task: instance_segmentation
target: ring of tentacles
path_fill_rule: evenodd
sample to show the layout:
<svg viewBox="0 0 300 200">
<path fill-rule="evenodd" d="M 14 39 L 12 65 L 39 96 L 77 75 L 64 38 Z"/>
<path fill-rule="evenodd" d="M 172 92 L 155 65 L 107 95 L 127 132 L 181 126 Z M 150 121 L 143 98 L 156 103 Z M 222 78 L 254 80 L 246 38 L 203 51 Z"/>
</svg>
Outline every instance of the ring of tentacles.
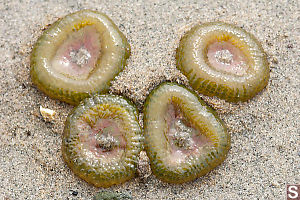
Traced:
<svg viewBox="0 0 300 200">
<path fill-rule="evenodd" d="M 171 183 L 181 183 L 193 180 L 207 173 L 221 163 L 225 158 L 230 147 L 230 137 L 224 124 L 214 111 L 201 100 L 197 95 L 186 88 L 173 83 L 164 83 L 150 93 L 146 101 L 144 112 L 144 124 L 145 148 L 150 161 L 152 172 L 161 180 Z"/>
<path fill-rule="evenodd" d="M 66 121 L 63 137 L 62 148 L 63 158 L 74 173 L 86 181 L 98 187 L 108 187 L 112 185 L 122 183 L 132 178 L 136 173 L 136 167 L 139 155 L 142 145 L 142 140 L 141 129 L 138 122 L 138 112 L 134 105 L 125 99 L 121 97 L 113 95 L 94 95 L 93 97 L 84 99 L 69 115 Z"/>
<path fill-rule="evenodd" d="M 107 93 L 111 80 L 123 69 L 130 54 L 130 47 L 125 37 L 119 30 L 112 20 L 102 13 L 88 10 L 83 10 L 78 12 L 68 15 L 58 20 L 47 29 L 38 40 L 34 46 L 31 56 L 31 74 L 32 80 L 38 88 L 49 96 L 53 98 L 61 100 L 71 104 L 76 105 L 83 99 L 94 93 Z"/>
<path fill-rule="evenodd" d="M 253 35 L 240 28 L 233 25 L 220 22 L 213 22 L 197 25 L 195 26 L 182 37 L 176 54 L 177 66 L 187 77 L 191 86 L 195 90 L 205 95 L 212 96 L 216 96 L 230 102 L 245 101 L 251 99 L 267 85 L 269 78 L 269 66 L 266 55 L 261 45 Z"/>
</svg>

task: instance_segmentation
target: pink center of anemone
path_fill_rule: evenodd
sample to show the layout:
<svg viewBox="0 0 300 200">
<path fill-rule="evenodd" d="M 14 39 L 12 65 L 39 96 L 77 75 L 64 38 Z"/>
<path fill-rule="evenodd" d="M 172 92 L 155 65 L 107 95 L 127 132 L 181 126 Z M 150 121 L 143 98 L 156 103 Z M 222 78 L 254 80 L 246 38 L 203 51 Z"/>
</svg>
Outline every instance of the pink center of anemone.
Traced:
<svg viewBox="0 0 300 200">
<path fill-rule="evenodd" d="M 186 120 L 179 108 L 171 102 L 168 106 L 167 113 L 165 119 L 167 124 L 168 130 L 166 134 L 170 145 L 170 162 L 178 163 L 184 161 L 187 156 L 199 153 L 201 148 L 205 146 L 211 146 L 213 145 L 209 138 L 204 135 Z"/>
<path fill-rule="evenodd" d="M 91 26 L 86 26 L 78 30 L 79 31 L 72 32 L 58 49 L 52 61 L 52 67 L 58 72 L 70 78 L 78 80 L 82 80 L 87 79 L 90 73 L 95 67 L 98 60 L 100 56 L 101 47 L 100 38 L 99 34 L 94 26 L 90 25 Z"/>
<path fill-rule="evenodd" d="M 106 158 L 115 158 L 121 156 L 126 146 L 126 141 L 119 126 L 119 123 L 112 119 L 98 119 L 94 126 L 92 127 L 85 122 L 81 121 L 78 125 L 80 132 L 81 132 L 79 138 L 83 149 L 91 153 L 97 157 L 103 156 L 104 154 Z"/>
<path fill-rule="evenodd" d="M 245 75 L 249 67 L 247 64 L 247 59 L 241 50 L 229 42 L 223 41 L 219 42 L 216 42 L 208 46 L 208 50 L 207 54 L 208 60 L 211 66 L 217 70 L 220 71 L 240 76 Z"/>
</svg>

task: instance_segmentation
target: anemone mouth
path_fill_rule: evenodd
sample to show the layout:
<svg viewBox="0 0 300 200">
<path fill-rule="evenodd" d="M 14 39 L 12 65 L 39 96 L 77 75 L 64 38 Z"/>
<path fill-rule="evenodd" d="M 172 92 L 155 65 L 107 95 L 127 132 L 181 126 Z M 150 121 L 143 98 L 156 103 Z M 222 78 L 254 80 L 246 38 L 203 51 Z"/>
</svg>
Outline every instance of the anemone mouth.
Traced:
<svg viewBox="0 0 300 200">
<path fill-rule="evenodd" d="M 84 80 L 88 79 L 90 73 L 95 69 L 97 62 L 101 55 L 101 42 L 99 33 L 94 25 L 88 25 L 83 27 L 78 30 L 74 29 L 68 36 L 64 41 L 58 48 L 55 55 L 52 59 L 52 67 L 55 71 L 72 79 L 79 80 Z"/>
<path fill-rule="evenodd" d="M 123 128 L 120 122 L 117 120 L 106 118 L 98 118 L 95 124 L 91 124 L 83 119 L 78 121 L 77 125 L 80 131 L 79 138 L 79 142 L 82 146 L 81 149 L 85 156 L 91 156 L 97 158 L 105 158 L 104 161 L 109 161 L 112 159 L 120 159 L 126 148 L 126 140 L 122 132 Z"/>
<path fill-rule="evenodd" d="M 124 121 L 126 118 L 124 114 L 120 108 L 115 105 L 104 104 L 98 105 L 95 108 L 88 111 L 77 120 L 76 125 L 79 131 L 78 138 L 78 142 L 81 146 L 79 149 L 84 158 L 85 157 L 89 159 L 89 160 L 98 159 L 103 163 L 108 163 L 117 160 L 121 160 L 122 157 L 126 149 L 127 143 L 125 130 L 129 129 Z"/>
<path fill-rule="evenodd" d="M 249 67 L 248 60 L 246 56 L 244 55 L 243 51 L 231 43 L 227 41 L 215 41 L 215 42 L 207 46 L 207 53 L 206 55 L 209 63 L 214 69 L 231 74 L 235 75 L 240 76 L 246 75 Z"/>
<path fill-rule="evenodd" d="M 250 50 L 248 45 L 233 33 L 228 32 L 224 31 L 212 31 L 206 34 L 202 39 L 202 44 L 199 48 L 200 52 L 203 56 L 204 61 L 207 66 L 218 72 L 239 77 L 246 77 L 252 73 L 253 64 L 253 60 L 250 54 Z"/>
<path fill-rule="evenodd" d="M 178 163 L 184 161 L 188 156 L 200 154 L 199 153 L 203 147 L 212 147 L 213 145 L 212 141 L 206 136 L 189 121 L 179 107 L 175 102 L 172 102 L 167 105 L 167 109 L 165 119 L 167 126 L 166 138 L 169 143 L 170 159 Z"/>
</svg>

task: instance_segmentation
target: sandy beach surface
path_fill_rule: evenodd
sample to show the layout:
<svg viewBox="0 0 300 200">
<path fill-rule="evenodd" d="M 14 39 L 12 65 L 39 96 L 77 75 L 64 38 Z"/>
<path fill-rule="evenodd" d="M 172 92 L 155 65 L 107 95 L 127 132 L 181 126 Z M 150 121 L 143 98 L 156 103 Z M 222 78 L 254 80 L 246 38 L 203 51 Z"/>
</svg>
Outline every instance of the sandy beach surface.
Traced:
<svg viewBox="0 0 300 200">
<path fill-rule="evenodd" d="M 267 53 L 270 66 L 270 80 L 267 87 L 253 99 L 244 103 L 228 103 L 216 98 L 202 97 L 206 102 L 213 107 L 225 122 L 232 137 L 232 146 L 226 161 L 208 174 L 192 182 L 176 185 L 163 183 L 151 175 L 146 157 L 142 153 L 139 169 L 140 173 L 138 177 L 121 185 L 111 187 L 107 190 L 131 193 L 133 199 L 206 199 L 213 200 L 262 199 L 285 199 L 286 191 L 286 184 L 300 183 L 300 51 L 300 4 L 297 0 L 251 1 L 210 0 L 206 1 L 165 1 L 161 0 L 143 1 L 116 1 L 78 0 L 59 1 L 15 0 L 10 1 L 0 0 L 0 7 L 0 200 L 45 199 L 91 199 L 99 190 L 75 176 L 63 161 L 61 151 L 61 137 L 66 117 L 73 107 L 65 103 L 51 99 L 41 92 L 33 85 L 29 74 L 30 68 L 29 60 L 32 47 L 47 26 L 67 14 L 83 9 L 92 9 L 106 13 L 126 36 L 131 46 L 131 56 L 125 69 L 112 83 L 110 93 L 123 95 L 133 101 L 141 111 L 145 99 L 151 90 L 161 82 L 168 80 L 189 86 L 188 81 L 175 66 L 175 50 L 181 36 L 195 24 L 214 21 L 221 21 L 231 23 L 243 28 L 256 36 Z M 57 117 L 51 122 L 44 121 L 39 111 L 40 106 L 57 111 Z"/>
</svg>

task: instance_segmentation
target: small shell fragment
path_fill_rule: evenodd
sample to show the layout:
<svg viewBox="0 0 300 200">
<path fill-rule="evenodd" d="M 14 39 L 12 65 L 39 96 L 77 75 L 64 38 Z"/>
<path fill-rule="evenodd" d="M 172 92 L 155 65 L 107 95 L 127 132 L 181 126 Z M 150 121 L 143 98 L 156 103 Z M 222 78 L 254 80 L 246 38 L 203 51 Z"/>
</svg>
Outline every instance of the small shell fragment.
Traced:
<svg viewBox="0 0 300 200">
<path fill-rule="evenodd" d="M 47 108 L 45 108 L 41 106 L 40 107 L 40 112 L 42 116 L 45 121 L 51 121 L 55 119 L 56 113 L 55 111 Z"/>
</svg>

